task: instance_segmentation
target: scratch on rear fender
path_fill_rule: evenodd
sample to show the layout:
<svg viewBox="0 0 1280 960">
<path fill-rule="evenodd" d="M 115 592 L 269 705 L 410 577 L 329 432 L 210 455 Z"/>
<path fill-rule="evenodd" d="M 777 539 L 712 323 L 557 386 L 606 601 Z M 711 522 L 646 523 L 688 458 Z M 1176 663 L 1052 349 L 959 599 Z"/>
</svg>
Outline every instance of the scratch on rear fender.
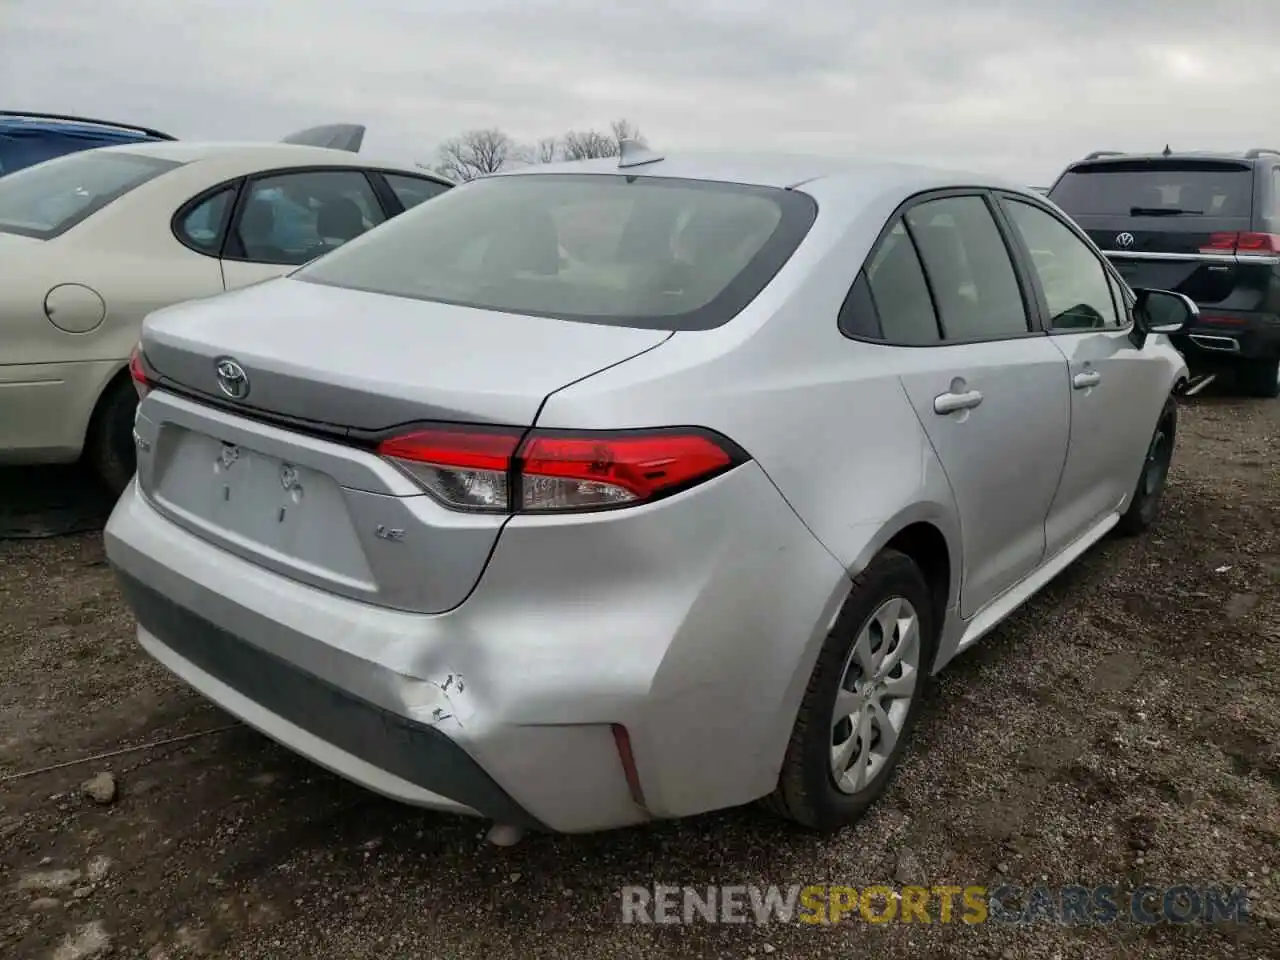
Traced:
<svg viewBox="0 0 1280 960">
<path fill-rule="evenodd" d="M 409 713 L 420 722 L 433 727 L 455 726 L 461 730 L 474 713 L 473 695 L 468 692 L 468 683 L 461 673 L 454 671 L 444 671 L 434 676 L 422 679 L 403 677 L 400 682 L 399 695 Z"/>
</svg>

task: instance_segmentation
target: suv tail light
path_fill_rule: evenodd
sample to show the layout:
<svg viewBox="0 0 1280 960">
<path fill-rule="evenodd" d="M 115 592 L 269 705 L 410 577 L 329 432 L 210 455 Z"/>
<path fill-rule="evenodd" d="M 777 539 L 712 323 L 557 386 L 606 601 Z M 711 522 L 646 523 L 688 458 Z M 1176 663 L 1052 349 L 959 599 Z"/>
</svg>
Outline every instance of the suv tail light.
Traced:
<svg viewBox="0 0 1280 960">
<path fill-rule="evenodd" d="M 144 364 L 140 344 L 135 346 L 130 356 L 128 367 L 130 376 L 140 399 L 145 398 L 151 387 Z"/>
<path fill-rule="evenodd" d="M 653 501 L 708 480 L 748 460 L 747 455 L 730 442 L 707 430 L 680 428 L 619 432 L 521 431 L 493 428 L 441 426 L 407 433 L 381 442 L 376 453 L 390 460 L 444 506 L 463 511 L 498 513 L 580 512 L 628 506 Z"/>
<path fill-rule="evenodd" d="M 1271 254 L 1280 253 L 1280 235 L 1252 232 L 1218 232 L 1210 234 L 1209 242 L 1200 247 L 1200 253 Z"/>
</svg>

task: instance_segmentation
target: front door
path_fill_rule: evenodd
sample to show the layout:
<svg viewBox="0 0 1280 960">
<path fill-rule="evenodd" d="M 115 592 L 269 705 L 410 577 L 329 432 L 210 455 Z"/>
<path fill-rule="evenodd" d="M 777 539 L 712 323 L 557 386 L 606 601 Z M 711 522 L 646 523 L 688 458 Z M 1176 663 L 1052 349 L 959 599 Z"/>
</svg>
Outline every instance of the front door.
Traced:
<svg viewBox="0 0 1280 960">
<path fill-rule="evenodd" d="M 1033 268 L 1051 341 L 1067 359 L 1071 389 L 1071 434 L 1067 463 L 1046 524 L 1047 552 L 1052 556 L 1110 515 L 1134 492 L 1163 399 L 1159 381 L 1166 375 L 1163 363 L 1134 344 L 1127 296 L 1110 270 L 1071 226 L 1045 207 L 1006 195 L 1001 201 L 1017 240 L 1023 244 Z"/>
</svg>

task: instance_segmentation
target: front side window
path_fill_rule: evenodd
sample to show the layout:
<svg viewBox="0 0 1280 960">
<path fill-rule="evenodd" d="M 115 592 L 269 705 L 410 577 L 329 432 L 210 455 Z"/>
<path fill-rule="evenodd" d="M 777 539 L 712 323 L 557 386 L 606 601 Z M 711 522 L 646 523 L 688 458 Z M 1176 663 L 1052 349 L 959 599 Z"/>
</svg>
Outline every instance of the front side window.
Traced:
<svg viewBox="0 0 1280 960">
<path fill-rule="evenodd" d="M 985 199 L 979 196 L 959 196 L 921 202 L 905 215 L 933 293 L 945 341 L 970 341 L 1022 335 L 1029 331 L 1027 314 L 1010 255 Z"/>
<path fill-rule="evenodd" d="M 336 249 L 382 222 L 385 217 L 368 180 L 360 170 L 328 170 L 299 172 L 264 177 L 253 181 L 234 230 L 238 247 L 234 252 L 236 258 L 272 264 L 298 265 Z"/>
<path fill-rule="evenodd" d="M 624 175 L 522 174 L 481 179 L 452 189 L 390 221 L 384 228 L 293 274 L 294 279 L 501 312 L 658 329 L 707 329 L 729 321 L 763 289 L 805 236 L 817 212 L 815 203 L 800 192 L 736 184 Z"/>
<path fill-rule="evenodd" d="M 96 150 L 81 151 L 19 170 L 0 178 L 0 231 L 48 240 L 66 231 L 137 187 L 179 166 L 178 162 L 113 150 Z"/>
<path fill-rule="evenodd" d="M 1050 328 L 1054 330 L 1082 330 L 1118 328 L 1124 325 L 1118 314 L 1108 273 L 1100 260 L 1076 233 L 1051 214 L 1031 204 L 1011 199 L 1005 202 L 1010 218 L 1030 253 L 1034 270 L 1048 306 Z"/>
</svg>

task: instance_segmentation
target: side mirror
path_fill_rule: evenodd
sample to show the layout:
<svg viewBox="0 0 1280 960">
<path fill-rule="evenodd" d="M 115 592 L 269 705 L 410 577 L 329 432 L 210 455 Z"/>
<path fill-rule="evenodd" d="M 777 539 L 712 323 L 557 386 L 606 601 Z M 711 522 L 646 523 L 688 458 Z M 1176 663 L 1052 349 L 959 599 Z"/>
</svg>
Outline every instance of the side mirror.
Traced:
<svg viewBox="0 0 1280 960">
<path fill-rule="evenodd" d="M 1134 291 L 1137 298 L 1133 311 L 1136 328 L 1142 334 L 1178 334 L 1199 317 L 1199 307 L 1187 296 L 1172 291 L 1141 288 Z"/>
</svg>

